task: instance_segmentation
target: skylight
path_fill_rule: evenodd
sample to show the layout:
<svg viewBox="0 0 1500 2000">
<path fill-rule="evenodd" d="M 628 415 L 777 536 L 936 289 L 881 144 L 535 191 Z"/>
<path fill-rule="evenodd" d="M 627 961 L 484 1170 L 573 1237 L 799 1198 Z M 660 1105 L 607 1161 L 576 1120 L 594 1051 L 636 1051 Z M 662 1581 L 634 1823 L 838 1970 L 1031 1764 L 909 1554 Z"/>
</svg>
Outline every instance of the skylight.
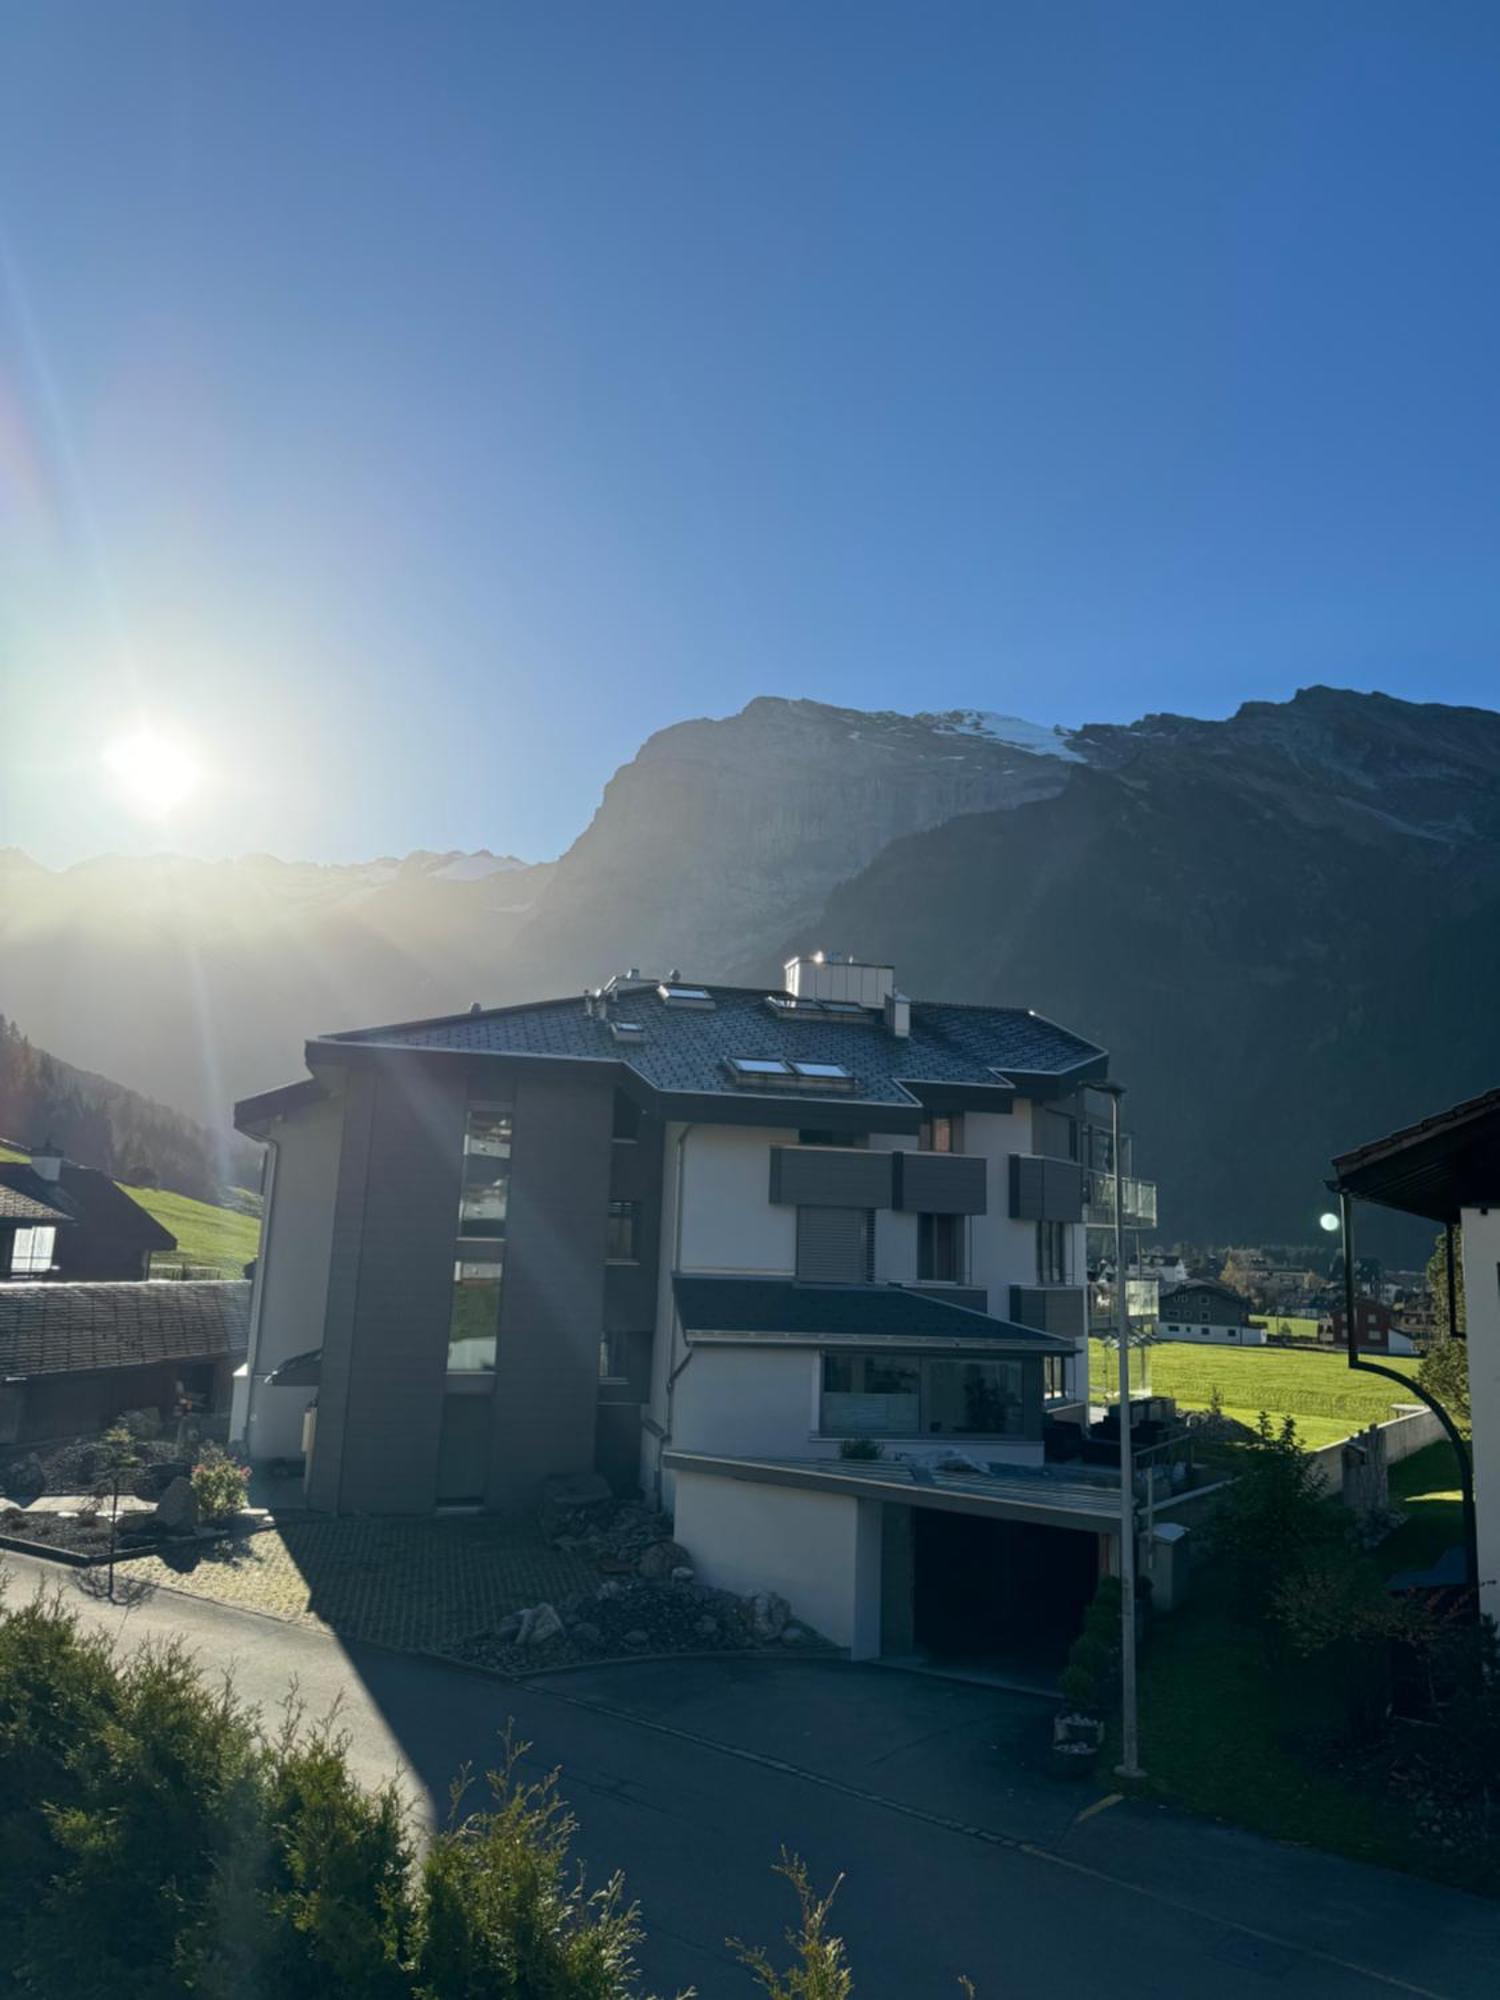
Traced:
<svg viewBox="0 0 1500 2000">
<path fill-rule="evenodd" d="M 610 1023 L 613 1038 L 622 1042 L 637 1042 L 645 1039 L 645 1029 L 642 1023 L 634 1021 L 617 1020 Z"/>
<path fill-rule="evenodd" d="M 715 1005 L 712 996 L 705 987 L 662 983 L 657 990 L 663 1005 L 687 1008 L 709 1009 Z"/>
<path fill-rule="evenodd" d="M 780 1058 L 760 1058 L 734 1057 L 729 1059 L 729 1065 L 738 1076 L 761 1077 L 767 1076 L 788 1077 L 792 1074 L 792 1066 Z"/>
<path fill-rule="evenodd" d="M 792 1068 L 798 1076 L 807 1079 L 852 1081 L 852 1073 L 840 1063 L 793 1061 Z"/>
<path fill-rule="evenodd" d="M 743 1084 L 772 1083 L 793 1089 L 814 1090 L 840 1090 L 852 1088 L 856 1079 L 844 1065 L 838 1063 L 789 1061 L 778 1056 L 730 1057 L 725 1063 L 736 1082 Z"/>
<path fill-rule="evenodd" d="M 849 1021 L 868 1021 L 874 1018 L 874 1013 L 857 1002 L 773 993 L 766 996 L 768 1005 L 776 1015 L 788 1018 L 815 1019 L 834 1017 Z"/>
</svg>

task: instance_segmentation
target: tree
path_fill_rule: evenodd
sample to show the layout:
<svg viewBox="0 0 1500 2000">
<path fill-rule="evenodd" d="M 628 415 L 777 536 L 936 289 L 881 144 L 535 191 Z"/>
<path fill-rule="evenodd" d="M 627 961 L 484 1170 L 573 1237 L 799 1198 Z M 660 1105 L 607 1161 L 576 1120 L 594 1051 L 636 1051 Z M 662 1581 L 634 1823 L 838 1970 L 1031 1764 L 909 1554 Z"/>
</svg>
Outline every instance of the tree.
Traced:
<svg viewBox="0 0 1500 2000">
<path fill-rule="evenodd" d="M 1472 1427 L 1470 1399 L 1468 1346 L 1466 1339 L 1450 1339 L 1438 1342 L 1422 1359 L 1418 1379 L 1421 1385 L 1444 1406 L 1462 1432 L 1469 1433 Z"/>
</svg>

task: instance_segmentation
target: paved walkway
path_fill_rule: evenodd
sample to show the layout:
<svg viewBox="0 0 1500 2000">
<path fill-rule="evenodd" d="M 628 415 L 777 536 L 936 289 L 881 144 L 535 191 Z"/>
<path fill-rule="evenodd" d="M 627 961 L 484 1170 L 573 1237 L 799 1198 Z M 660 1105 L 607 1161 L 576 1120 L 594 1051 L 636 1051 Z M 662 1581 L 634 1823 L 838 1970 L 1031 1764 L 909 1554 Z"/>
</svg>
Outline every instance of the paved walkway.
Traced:
<svg viewBox="0 0 1500 2000">
<path fill-rule="evenodd" d="M 530 1522 L 514 1523 L 492 1516 L 399 1520 L 307 1517 L 223 1544 L 191 1544 L 154 1556 L 131 1557 L 121 1571 L 130 1578 L 379 1644 L 442 1652 L 478 1633 L 489 1632 L 511 1611 L 594 1588 L 599 1576 L 587 1560 L 548 1545 Z"/>
<path fill-rule="evenodd" d="M 511 1684 L 159 1590 L 125 1611 L 84 1595 L 66 1584 L 83 1617 L 133 1640 L 181 1635 L 213 1666 L 231 1660 L 243 1696 L 271 1708 L 294 1675 L 313 1714 L 339 1698 L 359 1776 L 374 1781 L 397 1767 L 418 1810 L 442 1811 L 451 1774 L 466 1761 L 484 1769 L 509 1718 L 541 1767 L 560 1764 L 593 1878 L 623 1866 L 651 1933 L 645 1970 L 663 1993 L 694 1982 L 704 2000 L 749 1996 L 751 1984 L 723 1947 L 726 1933 L 774 1943 L 789 1917 L 786 1892 L 769 1871 L 783 1842 L 804 1855 L 820 1883 L 847 1872 L 837 1907 L 863 2000 L 954 2000 L 960 1971 L 976 1979 L 981 2000 L 1061 2000 L 1107 1992 L 1124 2000 L 1265 2000 L 1273 1992 L 1303 2000 L 1374 2000 L 1394 1994 L 1492 2000 L 1500 1984 L 1500 1907 L 1413 1880 L 1054 1782 L 1040 1767 L 1048 1708 L 1027 1698 L 873 1668 L 736 1658 L 587 1669 Z M 58 1580 L 51 1567 L 19 1558 L 5 1562 L 19 1589 Z"/>
</svg>

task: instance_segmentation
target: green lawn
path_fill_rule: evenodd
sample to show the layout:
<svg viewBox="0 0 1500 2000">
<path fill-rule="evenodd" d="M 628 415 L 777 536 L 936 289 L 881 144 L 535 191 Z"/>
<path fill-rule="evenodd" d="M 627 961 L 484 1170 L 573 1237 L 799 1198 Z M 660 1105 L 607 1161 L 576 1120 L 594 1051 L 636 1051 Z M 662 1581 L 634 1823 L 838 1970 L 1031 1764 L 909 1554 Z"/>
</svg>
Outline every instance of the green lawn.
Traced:
<svg viewBox="0 0 1500 2000">
<path fill-rule="evenodd" d="M 259 1216 L 236 1209 L 223 1208 L 164 1190 L 126 1186 L 125 1191 L 178 1239 L 178 1251 L 158 1254 L 156 1261 L 169 1268 L 187 1265 L 225 1277 L 240 1278 L 245 1264 L 258 1253 Z M 29 1155 L 0 1141 L 0 1161 L 25 1160 Z"/>
<path fill-rule="evenodd" d="M 1277 1423 L 1285 1414 L 1294 1416 L 1301 1441 L 1311 1450 L 1337 1441 L 1352 1431 L 1390 1417 L 1392 1401 L 1400 1400 L 1400 1388 L 1382 1378 L 1351 1372 L 1342 1353 L 1274 1348 L 1223 1348 L 1164 1341 L 1150 1347 L 1147 1357 L 1133 1356 L 1133 1371 L 1139 1377 L 1143 1359 L 1148 1361 L 1151 1391 L 1173 1397 L 1184 1410 L 1208 1408 L 1217 1388 L 1226 1414 L 1253 1428 L 1262 1409 Z M 1114 1383 L 1115 1355 L 1100 1342 L 1090 1342 L 1090 1388 L 1098 1395 Z M 1415 1374 L 1416 1359 L 1396 1359 L 1390 1364 L 1402 1373 Z"/>
<path fill-rule="evenodd" d="M 1319 1322 L 1316 1318 L 1275 1314 L 1252 1315 L 1251 1324 L 1266 1327 L 1273 1335 L 1284 1331 L 1298 1339 L 1315 1340 L 1318 1335 Z"/>
<path fill-rule="evenodd" d="M 1391 1468 L 1389 1479 L 1391 1505 L 1409 1516 L 1402 1526 L 1379 1547 L 1378 1560 L 1387 1575 L 1406 1569 L 1427 1569 L 1462 1538 L 1462 1519 L 1458 1472 L 1452 1445 L 1442 1439 Z"/>
</svg>

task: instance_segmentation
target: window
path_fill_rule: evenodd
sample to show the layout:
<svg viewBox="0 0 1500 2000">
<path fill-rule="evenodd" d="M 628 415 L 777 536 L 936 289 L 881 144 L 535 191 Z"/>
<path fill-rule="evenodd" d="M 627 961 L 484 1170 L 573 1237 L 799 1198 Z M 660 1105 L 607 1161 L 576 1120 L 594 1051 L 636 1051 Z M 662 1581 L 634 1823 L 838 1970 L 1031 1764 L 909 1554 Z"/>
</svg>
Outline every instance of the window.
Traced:
<svg viewBox="0 0 1500 2000">
<path fill-rule="evenodd" d="M 873 1282 L 874 1212 L 861 1209 L 806 1206 L 797 1209 L 796 1275 L 800 1281 L 856 1284 Z"/>
<path fill-rule="evenodd" d="M 1049 1354 L 1044 1357 L 1044 1397 L 1049 1400 L 1061 1399 L 1067 1395 L 1066 1363 L 1067 1357 L 1060 1354 Z"/>
<path fill-rule="evenodd" d="M 56 1231 L 55 1225 L 16 1229 L 12 1240 L 11 1275 L 45 1275 L 52 1267 Z"/>
<path fill-rule="evenodd" d="M 657 988 L 662 1003 L 670 1007 L 712 1009 L 715 1003 L 707 988 L 664 983 Z"/>
<path fill-rule="evenodd" d="M 767 1077 L 786 1078 L 791 1076 L 791 1067 L 783 1059 L 771 1057 L 763 1058 L 733 1057 L 728 1060 L 731 1071 L 739 1078 L 757 1079 Z"/>
<path fill-rule="evenodd" d="M 825 1352 L 822 1361 L 820 1428 L 824 1435 L 880 1437 L 954 1436 L 1009 1437 L 1024 1433 L 1024 1367 L 1020 1360 L 913 1359 Z"/>
<path fill-rule="evenodd" d="M 919 1134 L 919 1150 L 946 1153 L 958 1153 L 963 1151 L 963 1119 L 960 1113 L 932 1114 L 922 1122 Z"/>
<path fill-rule="evenodd" d="M 629 1359 L 629 1337 L 621 1332 L 605 1333 L 601 1339 L 599 1355 L 599 1378 L 601 1383 L 619 1384 L 628 1383 L 630 1378 Z"/>
<path fill-rule="evenodd" d="M 1022 1428 L 1022 1364 L 1018 1361 L 936 1360 L 925 1363 L 923 1410 L 926 1431 L 930 1434 L 999 1436 L 1019 1435 Z"/>
<path fill-rule="evenodd" d="M 638 1262 L 638 1231 L 640 1203 L 629 1200 L 610 1200 L 608 1204 L 605 1254 L 608 1262 Z"/>
<path fill-rule="evenodd" d="M 964 1280 L 965 1219 L 959 1215 L 921 1213 L 918 1217 L 918 1255 L 917 1274 L 919 1282 L 962 1284 Z"/>
<path fill-rule="evenodd" d="M 469 1105 L 465 1124 L 452 1305 L 448 1334 L 448 1369 L 450 1373 L 491 1373 L 495 1370 L 507 1219 L 512 1132 L 510 1108 L 480 1101 Z"/>
<path fill-rule="evenodd" d="M 1063 1285 L 1071 1282 L 1071 1224 L 1045 1220 L 1037 1224 L 1037 1282 L 1042 1285 Z"/>
<path fill-rule="evenodd" d="M 802 1080 L 812 1083 L 851 1084 L 855 1081 L 852 1074 L 843 1064 L 827 1062 L 810 1062 L 794 1060 L 791 1065 L 793 1072 Z"/>
<path fill-rule="evenodd" d="M 918 1435 L 920 1427 L 920 1380 L 918 1363 L 855 1355 L 828 1354 L 823 1357 L 821 1428 L 827 1434 L 859 1436 Z"/>
<path fill-rule="evenodd" d="M 460 1259 L 455 1262 L 453 1303 L 448 1338 L 448 1369 L 450 1373 L 493 1372 L 496 1362 L 499 1308 L 504 1265 L 496 1245 L 496 1256 L 484 1259 Z"/>
</svg>

